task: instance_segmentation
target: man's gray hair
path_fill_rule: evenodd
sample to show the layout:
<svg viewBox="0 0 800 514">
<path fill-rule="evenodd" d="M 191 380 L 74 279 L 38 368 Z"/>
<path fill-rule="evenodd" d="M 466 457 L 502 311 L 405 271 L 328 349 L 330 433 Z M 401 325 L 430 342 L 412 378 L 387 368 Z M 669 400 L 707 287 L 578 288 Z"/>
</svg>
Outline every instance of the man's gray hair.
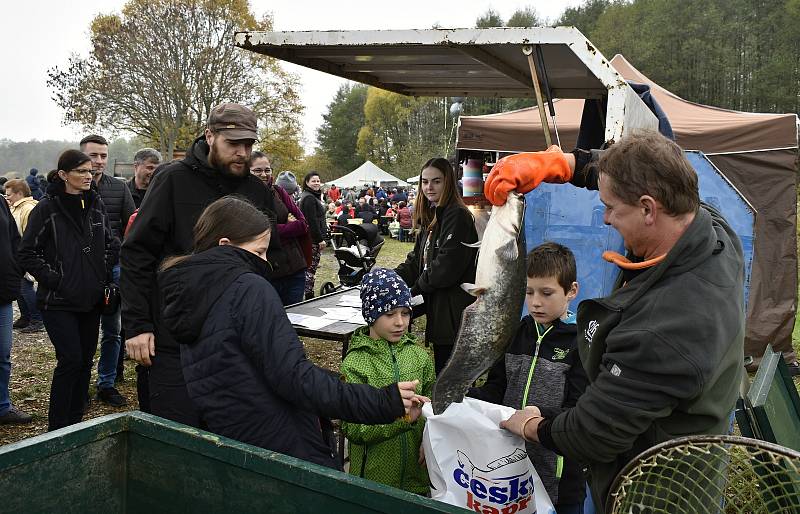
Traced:
<svg viewBox="0 0 800 514">
<path fill-rule="evenodd" d="M 152 148 L 143 148 L 138 150 L 134 156 L 134 164 L 140 164 L 147 161 L 151 161 L 157 164 L 162 163 L 162 156 L 160 152 Z"/>
</svg>

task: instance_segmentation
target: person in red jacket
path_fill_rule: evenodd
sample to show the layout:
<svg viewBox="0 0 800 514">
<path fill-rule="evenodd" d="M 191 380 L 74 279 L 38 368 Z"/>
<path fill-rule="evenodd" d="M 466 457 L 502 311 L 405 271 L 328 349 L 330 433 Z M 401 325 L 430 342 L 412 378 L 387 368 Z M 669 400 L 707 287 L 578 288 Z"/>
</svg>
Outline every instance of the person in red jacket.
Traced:
<svg viewBox="0 0 800 514">
<path fill-rule="evenodd" d="M 339 200 L 341 195 L 341 193 L 339 189 L 334 185 L 336 184 L 332 184 L 327 194 L 331 202 L 335 202 Z"/>
</svg>

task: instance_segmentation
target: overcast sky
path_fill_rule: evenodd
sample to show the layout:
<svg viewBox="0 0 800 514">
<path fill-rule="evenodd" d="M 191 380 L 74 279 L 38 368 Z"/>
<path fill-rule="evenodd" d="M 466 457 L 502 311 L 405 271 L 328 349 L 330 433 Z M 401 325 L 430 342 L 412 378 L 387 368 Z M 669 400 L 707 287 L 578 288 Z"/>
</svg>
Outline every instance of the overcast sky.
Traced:
<svg viewBox="0 0 800 514">
<path fill-rule="evenodd" d="M 51 93 L 46 86 L 47 68 L 65 65 L 71 53 L 88 54 L 88 24 L 97 13 L 119 11 L 125 0 L 76 0 L 70 3 L 59 0 L 23 1 L 3 1 L 0 23 L 0 61 L 3 67 L 3 78 L 0 84 L 0 139 L 19 141 L 54 139 L 80 139 L 80 128 L 62 126 L 62 112 L 51 99 Z M 472 27 L 477 17 L 491 7 L 507 20 L 515 10 L 531 5 L 536 9 L 540 17 L 554 19 L 567 7 L 581 4 L 581 0 L 533 0 L 529 1 L 497 0 L 490 2 L 467 0 L 420 0 L 355 2 L 323 0 L 251 0 L 252 11 L 258 16 L 267 12 L 273 12 L 275 30 L 398 29 L 431 28 L 435 23 L 447 28 Z M 301 100 L 306 108 L 303 123 L 306 148 L 310 150 L 314 144 L 315 131 L 321 122 L 323 113 L 343 79 L 286 63 L 286 68 L 299 74 L 302 86 Z"/>
</svg>

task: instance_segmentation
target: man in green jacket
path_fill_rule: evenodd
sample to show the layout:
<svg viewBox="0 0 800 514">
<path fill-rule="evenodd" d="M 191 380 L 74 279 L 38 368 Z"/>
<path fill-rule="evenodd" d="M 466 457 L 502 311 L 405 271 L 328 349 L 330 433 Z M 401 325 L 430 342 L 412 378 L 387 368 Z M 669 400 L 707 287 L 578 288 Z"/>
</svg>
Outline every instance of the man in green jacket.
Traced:
<svg viewBox="0 0 800 514">
<path fill-rule="evenodd" d="M 362 314 L 369 327 L 358 329 L 351 338 L 348 351 L 341 368 L 345 381 L 376 386 L 393 384 L 399 380 L 419 380 L 417 393 L 430 396 L 435 377 L 433 361 L 425 349 L 416 344 L 414 336 L 407 332 L 411 317 L 411 297 L 409 288 L 393 270 L 375 268 L 363 278 L 361 286 Z M 343 422 L 341 429 L 350 442 L 350 474 L 423 495 L 430 493 L 427 470 L 419 454 L 424 426 L 423 419 L 406 417 L 384 425 L 367 425 Z"/>
<path fill-rule="evenodd" d="M 727 433 L 743 370 L 744 298 L 744 269 L 742 247 L 738 237 L 718 212 L 699 201 L 697 175 L 676 144 L 653 131 L 624 137 L 593 162 L 588 153 L 551 151 L 513 156 L 497 163 L 487 184 L 487 196 L 495 202 L 502 201 L 505 189 L 531 189 L 541 182 L 565 182 L 599 191 L 605 209 L 604 220 L 623 236 L 628 257 L 608 252 L 603 256 L 621 268 L 619 287 L 607 297 L 582 301 L 577 312 L 579 350 L 591 384 L 574 407 L 552 418 L 543 417 L 535 406 L 519 411 L 501 425 L 517 434 L 585 464 L 595 505 L 602 510 L 615 475 L 637 454 L 661 442 L 681 436 Z"/>
</svg>

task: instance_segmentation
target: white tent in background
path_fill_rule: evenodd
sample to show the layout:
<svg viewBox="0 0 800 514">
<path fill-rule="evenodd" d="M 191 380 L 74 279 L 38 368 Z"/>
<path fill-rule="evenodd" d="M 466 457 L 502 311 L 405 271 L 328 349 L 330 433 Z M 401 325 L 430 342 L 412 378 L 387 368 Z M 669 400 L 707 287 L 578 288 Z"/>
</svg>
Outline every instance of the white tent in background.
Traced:
<svg viewBox="0 0 800 514">
<path fill-rule="evenodd" d="M 370 161 L 367 161 L 355 170 L 339 178 L 329 181 L 327 185 L 334 184 L 338 187 L 343 187 L 347 188 L 355 186 L 370 185 L 376 184 L 386 186 L 408 186 L 408 183 L 386 172 Z"/>
</svg>

